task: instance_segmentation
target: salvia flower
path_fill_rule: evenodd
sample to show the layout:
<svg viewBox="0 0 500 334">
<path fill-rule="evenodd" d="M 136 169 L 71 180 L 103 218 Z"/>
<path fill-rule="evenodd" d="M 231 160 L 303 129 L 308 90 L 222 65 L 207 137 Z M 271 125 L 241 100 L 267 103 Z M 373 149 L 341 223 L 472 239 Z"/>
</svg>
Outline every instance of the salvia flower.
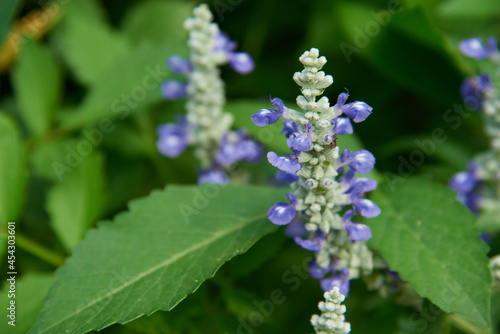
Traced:
<svg viewBox="0 0 500 334">
<path fill-rule="evenodd" d="M 326 290 L 330 290 L 335 286 L 347 295 L 350 280 L 369 273 L 373 268 L 372 255 L 365 242 L 372 236 L 369 227 L 358 222 L 359 217 L 371 218 L 380 214 L 380 210 L 376 204 L 365 198 L 366 193 L 375 189 L 377 185 L 375 181 L 357 176 L 371 171 L 375 163 L 375 157 L 367 150 L 352 152 L 346 149 L 341 154 L 336 144 L 337 136 L 354 132 L 350 121 L 359 122 L 365 120 L 372 112 L 372 108 L 364 102 L 357 101 L 347 104 L 348 94 L 344 92 L 339 95 L 335 105 L 331 107 L 327 97 L 321 97 L 324 90 L 333 83 L 333 78 L 321 70 L 326 62 L 325 57 L 320 57 L 318 49 L 310 49 L 299 58 L 305 69 L 294 74 L 293 79 L 299 85 L 302 94 L 297 97 L 297 105 L 301 108 L 302 112 L 286 107 L 280 98 L 271 99 L 274 109 L 261 109 L 251 117 L 255 125 L 262 126 L 276 123 L 279 118 L 284 118 L 283 130 L 291 155 L 278 156 L 275 152 L 269 152 L 267 156 L 270 163 L 281 171 L 291 183 L 294 197 L 288 196 L 290 203 L 277 202 L 269 211 L 268 218 L 275 224 L 280 225 L 293 224 L 293 228 L 287 230 L 299 246 L 316 253 L 314 264 L 311 268 L 311 276 L 321 279 L 321 286 Z M 298 228 L 296 224 L 303 224 L 303 229 Z"/>
<path fill-rule="evenodd" d="M 236 44 L 227 37 L 213 21 L 213 16 L 207 5 L 203 4 L 193 9 L 193 16 L 184 21 L 184 26 L 189 33 L 188 45 L 191 51 L 188 59 L 175 55 L 168 58 L 167 65 L 173 73 L 186 77 L 186 81 L 170 79 L 162 83 L 161 90 L 163 97 L 170 100 L 182 98 L 187 98 L 186 108 L 187 115 L 182 124 L 169 124 L 161 125 L 158 130 L 159 136 L 157 145 L 161 154 L 172 158 L 178 156 L 190 145 L 194 147 L 196 157 L 200 160 L 201 164 L 198 183 L 226 183 L 230 181 L 226 170 L 235 163 L 242 160 L 253 162 L 259 159 L 262 154 L 262 148 L 243 131 L 231 131 L 232 115 L 223 111 L 225 100 L 224 82 L 221 80 L 219 66 L 228 64 L 239 73 L 248 73 L 254 69 L 253 61 L 247 53 L 235 52 Z"/>
<path fill-rule="evenodd" d="M 487 211 L 500 207 L 500 92 L 498 88 L 498 77 L 495 73 L 489 74 L 483 73 L 478 75 L 467 78 L 461 86 L 461 92 L 465 102 L 473 108 L 482 111 L 487 132 L 491 142 L 489 150 L 477 155 L 469 164 L 467 171 L 457 173 L 450 179 L 449 186 L 457 192 L 457 198 L 468 207 L 470 211 L 477 215 L 482 211 Z M 489 37 L 487 44 L 483 44 L 479 38 L 471 38 L 460 43 L 460 49 L 466 55 L 480 60 L 487 58 L 497 65 L 497 74 L 500 69 L 500 58 L 496 38 Z"/>
<path fill-rule="evenodd" d="M 311 319 L 311 323 L 317 334 L 344 334 L 352 332 L 350 323 L 345 321 L 345 317 L 346 307 L 342 304 L 346 297 L 340 292 L 338 287 L 334 287 L 333 289 L 324 293 L 325 302 L 321 301 L 318 305 L 319 310 L 323 313 L 320 315 L 313 315 Z"/>
<path fill-rule="evenodd" d="M 482 100 L 486 98 L 487 94 L 493 89 L 491 77 L 487 74 L 482 74 L 466 78 L 463 82 L 460 89 L 463 100 L 473 109 L 482 110 L 483 106 Z"/>
<path fill-rule="evenodd" d="M 489 37 L 486 44 L 483 44 L 480 38 L 471 38 L 463 41 L 458 45 L 462 53 L 467 56 L 473 58 L 480 60 L 496 55 L 499 53 L 497 41 L 495 37 Z"/>
</svg>

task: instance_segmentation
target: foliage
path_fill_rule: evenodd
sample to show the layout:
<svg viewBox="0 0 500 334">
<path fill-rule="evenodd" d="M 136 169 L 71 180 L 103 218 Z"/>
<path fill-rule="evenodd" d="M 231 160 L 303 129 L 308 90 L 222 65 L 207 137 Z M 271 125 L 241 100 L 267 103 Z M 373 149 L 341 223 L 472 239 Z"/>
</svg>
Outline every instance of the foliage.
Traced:
<svg viewBox="0 0 500 334">
<path fill-rule="evenodd" d="M 233 171 L 236 185 L 195 187 L 198 164 L 191 148 L 175 159 L 162 157 L 156 149 L 157 125 L 172 121 L 185 110 L 183 102 L 162 100 L 160 86 L 166 78 L 177 78 L 165 64 L 171 54 L 187 55 L 186 33 L 181 25 L 196 3 L 183 0 L 130 0 L 122 2 L 91 0 L 51 1 L 52 7 L 33 0 L 21 2 L 7 1 L 0 2 L 0 118 L 0 268 L 9 273 L 7 254 L 8 221 L 16 221 L 16 248 L 15 252 L 17 327 L 8 325 L 2 312 L 1 333 L 81 333 L 98 330 L 107 333 L 312 333 L 309 320 L 322 296 L 318 282 L 310 278 L 307 269 L 310 258 L 266 218 L 268 207 L 283 199 L 288 189 L 277 187 L 274 170 L 264 159 L 257 164 L 239 163 Z M 299 69 L 297 57 L 314 46 L 329 59 L 324 70 L 334 76 L 335 84 L 325 92 L 331 102 L 348 86 L 351 99 L 367 101 L 374 113 L 362 124 L 356 124 L 356 136 L 342 136 L 337 144 L 352 151 L 367 148 L 377 159 L 375 170 L 366 176 L 381 183 L 370 197 L 383 211 L 377 219 L 362 221 L 372 229 L 371 246 L 420 298 L 415 305 L 397 294 L 368 291 L 362 281 L 353 282 L 345 303 L 352 333 L 498 333 L 499 292 L 492 292 L 487 262 L 488 247 L 479 238 L 480 231 L 492 234 L 489 256 L 500 252 L 499 210 L 475 218 L 457 200 L 454 192 L 445 188 L 449 178 L 488 145 L 480 113 L 467 108 L 460 98 L 460 85 L 465 75 L 492 69 L 461 56 L 457 42 L 470 37 L 500 36 L 500 8 L 497 1 L 320 0 L 305 4 L 301 1 L 208 1 L 219 26 L 253 56 L 257 68 L 245 77 L 223 70 L 227 94 L 226 111 L 234 116 L 234 129 L 243 128 L 268 151 L 288 155 L 285 137 L 280 136 L 282 121 L 265 128 L 255 127 L 249 117 L 261 108 L 273 108 L 268 98 L 281 97 L 291 109 L 298 91 L 291 75 Z M 1 284 L 0 300 L 4 311 L 9 303 L 7 280 Z M 452 298 L 442 298 L 447 289 L 453 290 Z"/>
</svg>

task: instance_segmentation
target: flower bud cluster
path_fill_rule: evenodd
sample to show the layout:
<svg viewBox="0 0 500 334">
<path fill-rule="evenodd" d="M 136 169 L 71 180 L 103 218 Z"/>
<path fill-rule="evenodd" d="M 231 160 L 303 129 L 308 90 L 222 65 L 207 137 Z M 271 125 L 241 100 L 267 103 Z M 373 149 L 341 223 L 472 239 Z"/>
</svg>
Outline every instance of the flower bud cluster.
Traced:
<svg viewBox="0 0 500 334">
<path fill-rule="evenodd" d="M 341 334 L 350 333 L 351 329 L 350 323 L 346 322 L 344 314 L 346 311 L 346 307 L 341 303 L 345 300 L 345 296 L 340 293 L 338 287 L 334 287 L 332 290 L 324 293 L 325 302 L 320 302 L 318 306 L 319 310 L 323 313 L 320 315 L 313 315 L 311 319 L 311 323 L 317 334 Z"/>
<path fill-rule="evenodd" d="M 176 157 L 184 151 L 189 145 L 194 146 L 195 154 L 201 163 L 201 171 L 198 180 L 200 184 L 205 182 L 218 183 L 228 183 L 229 179 L 224 169 L 234 163 L 241 160 L 254 161 L 259 159 L 261 154 L 261 147 L 243 131 L 230 132 L 233 121 L 232 115 L 223 110 L 225 102 L 225 93 L 224 82 L 221 80 L 219 66 L 229 64 L 233 69 L 242 74 L 250 73 L 254 67 L 253 59 L 245 52 L 235 52 L 236 44 L 225 35 L 213 21 L 213 16 L 206 4 L 202 4 L 193 10 L 193 17 L 188 18 L 184 23 L 184 27 L 189 33 L 188 45 L 191 51 L 189 60 L 176 55 L 170 57 L 167 63 L 172 72 L 185 76 L 188 82 L 169 79 L 162 83 L 162 94 L 167 99 L 187 98 L 186 108 L 187 112 L 187 117 L 180 117 L 177 124 L 168 123 L 160 126 L 158 130 L 159 138 L 157 144 L 159 151 L 164 155 L 171 158 Z"/>
<path fill-rule="evenodd" d="M 368 226 L 351 221 L 358 214 L 367 218 L 376 217 L 380 212 L 378 206 L 363 196 L 374 189 L 378 186 L 374 180 L 357 176 L 369 172 L 374 168 L 375 158 L 371 153 L 365 150 L 351 152 L 347 149 L 340 151 L 337 145 L 337 136 L 353 133 L 351 119 L 356 123 L 364 120 L 370 115 L 372 108 L 364 102 L 357 101 L 346 104 L 348 93 L 341 93 L 335 105 L 331 106 L 328 98 L 322 95 L 324 90 L 334 82 L 332 76 L 325 74 L 322 68 L 326 63 L 326 57 L 319 57 L 319 51 L 314 48 L 302 55 L 299 59 L 304 66 L 304 70 L 294 74 L 293 79 L 299 85 L 302 94 L 297 97 L 297 104 L 304 112 L 299 112 L 286 107 L 281 99 L 275 98 L 270 100 L 276 109 L 261 109 L 251 117 L 255 125 L 260 126 L 276 123 L 280 117 L 284 118 L 283 132 L 287 138 L 287 144 L 291 151 L 291 155 L 279 156 L 274 152 L 269 152 L 267 156 L 270 163 L 281 170 L 278 175 L 279 179 L 289 181 L 294 192 L 287 194 L 288 202 L 278 202 L 268 211 L 268 217 L 275 225 L 288 225 L 287 233 L 292 236 L 297 244 L 308 250 L 316 252 L 316 256 L 310 267 L 311 276 L 321 280 L 321 286 L 327 292 L 335 286 L 339 287 L 342 294 L 347 295 L 349 287 L 349 280 L 371 272 L 373 268 L 372 255 L 366 244 L 371 235 L 371 231 Z"/>
<path fill-rule="evenodd" d="M 462 85 L 461 92 L 464 99 L 471 107 L 482 111 L 485 119 L 486 131 L 491 140 L 490 149 L 476 156 L 474 161 L 470 162 L 468 170 L 454 175 L 450 181 L 450 187 L 458 192 L 458 199 L 466 205 L 473 213 L 478 214 L 481 209 L 487 211 L 500 206 L 500 91 L 498 87 L 498 79 L 488 74 L 482 74 L 465 79 Z M 479 38 L 471 38 L 460 43 L 460 50 L 467 56 L 480 60 L 489 59 L 498 65 L 498 71 L 500 71 L 500 54 L 495 37 L 490 37 L 485 45 Z M 497 78 L 499 73 L 495 73 Z"/>
</svg>

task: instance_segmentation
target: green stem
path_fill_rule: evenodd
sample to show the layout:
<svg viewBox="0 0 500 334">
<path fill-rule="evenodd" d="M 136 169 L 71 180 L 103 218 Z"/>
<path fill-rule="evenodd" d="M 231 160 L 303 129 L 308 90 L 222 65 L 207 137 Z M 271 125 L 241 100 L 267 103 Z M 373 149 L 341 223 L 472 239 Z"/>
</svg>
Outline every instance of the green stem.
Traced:
<svg viewBox="0 0 500 334">
<path fill-rule="evenodd" d="M 19 233 L 16 233 L 16 246 L 51 264 L 57 267 L 61 266 L 65 261 L 64 257 L 57 253 L 47 249 L 38 244 Z"/>
<path fill-rule="evenodd" d="M 449 313 L 448 318 L 454 326 L 455 327 L 461 330 L 466 333 L 471 334 L 488 334 L 491 332 L 487 329 L 481 328 L 475 324 L 464 318 L 456 314 L 450 314 Z"/>
</svg>

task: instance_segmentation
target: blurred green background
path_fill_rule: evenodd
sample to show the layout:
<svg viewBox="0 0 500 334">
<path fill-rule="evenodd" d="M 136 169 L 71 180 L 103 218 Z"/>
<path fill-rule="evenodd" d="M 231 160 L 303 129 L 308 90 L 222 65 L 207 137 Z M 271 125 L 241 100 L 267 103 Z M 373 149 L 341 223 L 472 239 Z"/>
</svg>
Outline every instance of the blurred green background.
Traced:
<svg viewBox="0 0 500 334">
<path fill-rule="evenodd" d="M 19 1 L 3 0 L 0 4 L 0 116 L 0 180 L 7 186 L 0 190 L 0 218 L 18 221 L 18 265 L 32 286 L 39 286 L 37 298 L 25 297 L 34 304 L 25 317 L 34 321 L 52 273 L 97 220 L 107 219 L 126 208 L 126 202 L 169 184 L 192 184 L 196 182 L 196 162 L 189 150 L 176 160 L 164 158 L 155 150 L 156 127 L 184 112 L 183 101 L 163 101 L 158 82 L 172 76 L 164 65 L 170 54 L 187 55 L 186 36 L 181 24 L 198 2 L 190 1 L 89 0 Z M 347 88 L 351 99 L 365 101 L 375 109 L 368 120 L 355 126 L 356 139 L 345 142 L 369 149 L 376 156 L 378 172 L 399 174 L 420 141 L 432 138 L 434 129 L 442 129 L 447 137 L 408 174 L 430 174 L 444 184 L 454 172 L 465 169 L 468 160 L 487 147 L 481 115 L 466 108 L 460 98 L 459 87 L 466 76 L 488 69 L 488 64 L 468 59 L 458 52 L 458 42 L 466 38 L 500 36 L 500 0 L 317 0 L 313 1 L 235 0 L 208 1 L 220 27 L 255 59 L 256 67 L 253 73 L 242 77 L 227 68 L 221 69 L 227 91 L 227 111 L 235 113 L 236 126 L 246 127 L 258 137 L 259 133 L 247 118 L 260 108 L 270 107 L 269 96 L 293 102 L 299 91 L 292 79 L 293 72 L 301 70 L 298 58 L 305 50 L 315 47 L 329 60 L 324 69 L 336 82 L 324 93 L 332 101 Z M 252 310 L 252 299 L 267 299 L 274 286 L 282 285 L 281 276 L 298 259 L 307 256 L 277 232 L 258 243 L 255 250 L 236 259 L 228 266 L 170 314 L 160 313 L 123 327 L 115 324 L 108 331 L 135 333 L 199 333 L 202 326 L 209 333 L 233 332 L 237 316 L 244 317 Z M 361 285 L 347 303 L 354 326 L 353 333 L 416 333 L 418 328 L 409 324 L 413 311 L 366 293 Z M 309 332 L 308 315 L 314 313 L 319 293 L 317 282 L 307 279 L 297 292 L 287 295 L 292 302 L 280 307 L 268 323 L 254 332 L 264 333 Z M 67 156 L 90 134 L 96 143 L 89 154 L 68 171 L 55 163 L 67 164 Z M 264 161 L 252 169 L 254 183 L 267 183 L 272 177 L 273 169 Z M 424 333 L 446 333 L 455 331 L 448 318 L 443 322 L 435 321 L 425 328 Z M 267 261 L 240 276 L 241 267 L 263 256 Z M 276 132 L 265 143 L 268 148 L 284 147 Z M 464 108 L 461 117 L 449 119 L 454 108 Z M 103 131 L 103 120 L 108 120 L 114 130 Z M 280 249 L 265 245 L 286 245 Z"/>
</svg>

